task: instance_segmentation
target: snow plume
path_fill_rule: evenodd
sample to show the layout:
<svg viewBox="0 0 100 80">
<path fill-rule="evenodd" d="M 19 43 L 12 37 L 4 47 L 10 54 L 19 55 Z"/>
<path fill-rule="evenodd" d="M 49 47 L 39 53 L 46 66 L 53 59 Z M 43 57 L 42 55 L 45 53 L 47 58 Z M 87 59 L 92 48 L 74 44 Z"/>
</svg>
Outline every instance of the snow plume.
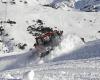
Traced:
<svg viewBox="0 0 100 80">
<path fill-rule="evenodd" d="M 33 70 L 30 71 L 25 73 L 23 77 L 23 80 L 34 80 L 34 78 L 35 74 Z"/>
<path fill-rule="evenodd" d="M 44 63 L 43 59 L 40 59 L 38 63 L 39 64 L 43 64 Z"/>
<path fill-rule="evenodd" d="M 70 52 L 78 48 L 84 44 L 84 43 L 81 39 L 81 38 L 76 35 L 72 34 L 68 34 L 70 35 L 67 35 L 67 37 L 63 39 L 59 46 L 56 47 L 50 54 L 47 59 L 53 60 L 52 59 L 62 55 L 66 53 L 68 54 Z"/>
</svg>

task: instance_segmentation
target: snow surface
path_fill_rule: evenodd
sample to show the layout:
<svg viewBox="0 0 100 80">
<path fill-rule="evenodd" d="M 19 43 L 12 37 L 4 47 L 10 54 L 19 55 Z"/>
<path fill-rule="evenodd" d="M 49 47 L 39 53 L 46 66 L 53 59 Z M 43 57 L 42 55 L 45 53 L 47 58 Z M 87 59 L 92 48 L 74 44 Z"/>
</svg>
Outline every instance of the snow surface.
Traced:
<svg viewBox="0 0 100 80">
<path fill-rule="evenodd" d="M 100 27 L 100 13 L 98 12 L 82 12 L 77 9 L 79 9 L 84 6 L 90 5 L 95 5 L 99 4 L 98 0 L 67 0 L 27 0 L 28 4 L 24 4 L 24 0 L 21 3 L 19 0 L 15 0 L 16 4 L 12 5 L 10 3 L 11 0 L 9 0 L 7 4 L 1 3 L 1 0 L 0 3 L 0 21 L 4 21 L 8 19 L 15 21 L 16 21 L 16 24 L 11 25 L 5 23 L 0 25 L 3 25 L 5 30 L 5 34 L 8 33 L 8 36 L 0 36 L 0 40 L 3 40 L 3 42 L 0 42 L 0 80 L 52 80 L 100 80 L 100 31 L 99 33 Z M 55 47 L 55 49 L 48 55 L 43 58 L 39 58 L 39 55 L 33 46 L 35 42 L 35 41 L 34 37 L 30 34 L 28 33 L 27 28 L 29 26 L 33 24 L 34 24 L 33 20 L 38 20 L 36 19 L 40 19 L 44 21 L 45 25 L 52 28 L 57 27 L 59 29 L 64 31 L 62 41 L 59 46 Z M 17 43 L 27 44 L 27 45 L 24 50 L 19 49 L 16 45 Z M 52 5 L 50 7 L 42 6 L 48 4 Z M 11 39 L 14 38 L 14 40 Z"/>
</svg>

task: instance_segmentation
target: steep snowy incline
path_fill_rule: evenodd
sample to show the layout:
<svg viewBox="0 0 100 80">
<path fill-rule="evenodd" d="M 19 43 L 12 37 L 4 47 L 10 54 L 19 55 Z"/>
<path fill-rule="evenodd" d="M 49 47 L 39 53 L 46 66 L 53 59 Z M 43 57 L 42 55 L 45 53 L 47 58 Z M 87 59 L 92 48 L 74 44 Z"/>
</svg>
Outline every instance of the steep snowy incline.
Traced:
<svg viewBox="0 0 100 80">
<path fill-rule="evenodd" d="M 13 56 L 7 57 L 1 57 L 1 60 L 0 64 L 4 63 L 2 61 L 10 61 L 13 63 L 5 63 L 4 67 L 2 64 L 3 68 L 3 70 L 1 67 L 1 71 L 9 70 L 18 68 L 22 68 L 32 66 L 38 65 L 38 66 L 42 65 L 40 64 L 42 60 L 42 63 L 48 63 L 61 61 L 66 60 L 79 60 L 80 62 L 80 59 L 88 59 L 92 58 L 96 59 L 94 58 L 99 58 L 100 56 L 100 48 L 99 50 L 100 46 L 100 40 L 95 41 L 86 43 L 87 44 L 82 43 L 82 42 L 79 37 L 71 35 L 67 35 L 69 36 L 64 40 L 65 41 L 67 42 L 66 43 L 66 44 L 62 44 L 62 43 L 64 43 L 65 43 L 65 42 L 63 42 L 63 40 L 61 44 L 61 47 L 65 45 L 65 48 L 61 48 L 61 49 L 57 47 L 56 49 L 55 47 L 55 51 L 50 53 L 50 54 L 45 57 L 41 59 L 39 58 L 37 53 L 33 50 L 33 52 L 22 54 L 18 56 L 14 57 Z M 12 60 L 15 59 L 15 61 Z"/>
<path fill-rule="evenodd" d="M 11 79 L 28 80 L 32 80 L 32 76 L 34 80 L 42 80 L 40 79 L 47 80 L 74 80 L 91 80 L 100 80 L 100 40 L 96 40 L 100 38 L 100 13 L 94 12 L 89 13 L 76 11 L 75 9 L 71 10 L 66 7 L 66 0 L 50 0 L 50 3 L 49 0 L 27 0 L 28 2 L 26 5 L 24 2 L 25 0 L 21 2 L 19 1 L 21 0 L 15 0 L 16 4 L 12 5 L 8 2 L 7 4 L 1 3 L 2 0 L 0 2 L 0 20 L 1 22 L 9 19 L 16 22 L 17 23 L 13 25 L 7 24 L 3 24 L 3 25 L 5 29 L 8 34 L 7 38 L 2 38 L 6 41 L 4 42 L 9 42 L 9 40 L 13 38 L 14 39 L 12 43 L 10 44 L 14 44 L 14 48 L 12 52 L 13 53 L 6 53 L 0 56 L 0 79 L 3 80 Z M 37 52 L 32 45 L 36 42 L 35 41 L 34 37 L 28 33 L 27 28 L 28 26 L 33 25 L 34 20 L 35 20 L 39 19 L 44 20 L 45 26 L 53 28 L 56 27 L 64 31 L 63 39 L 60 45 L 55 48 L 51 53 L 45 57 L 40 59 Z M 27 47 L 23 50 L 21 50 L 15 47 L 17 43 L 26 43 Z M 60 8 L 55 9 L 50 7 L 42 6 L 45 4 L 49 4 L 49 3 L 53 5 Z M 2 43 L 0 42 L 0 50 L 1 48 L 0 54 L 2 54 L 3 47 L 6 43 L 2 46 Z M 98 0 L 89 0 L 90 2 L 91 3 L 85 3 L 89 5 L 92 4 L 96 4 L 91 2 L 94 1 L 100 1 Z M 79 6 L 78 10 L 83 5 L 77 4 L 78 0 L 74 0 L 76 1 L 76 7 Z M 86 43 L 84 44 L 81 39 L 83 39 Z M 63 10 L 61 8 L 63 8 L 68 10 Z M 31 48 L 34 50 L 29 51 L 30 49 Z M 75 2 L 72 2 L 72 6 L 73 4 Z M 73 0 L 68 0 L 71 1 L 75 1 Z M 2 40 L 0 36 L 1 41 L 0 39 L 1 42 Z M 87 1 L 89 1 L 88 0 L 84 0 Z M 63 6 L 64 4 L 65 8 Z M 97 41 L 92 41 L 95 40 Z M 92 42 L 87 42 L 90 41 Z"/>
<path fill-rule="evenodd" d="M 0 68 L 1 71 L 6 70 L 18 68 L 25 67 L 33 65 L 45 63 L 50 61 L 55 58 L 60 56 L 66 53 L 66 54 L 70 54 L 68 53 L 78 48 L 84 44 L 84 42 L 82 42 L 82 40 L 77 36 L 73 34 L 70 34 L 65 37 L 67 38 L 62 39 L 62 41 L 60 45 L 56 47 L 55 48 L 51 53 L 42 59 L 39 58 L 39 55 L 34 48 L 33 50 L 23 53 L 24 54 L 13 54 L 15 55 L 10 54 L 5 56 L 1 56 L 0 59 L 0 65 L 2 65 Z M 4 63 L 5 62 L 5 64 L 1 64 Z"/>
<path fill-rule="evenodd" d="M 99 24 L 100 17 L 99 19 L 100 15 L 99 17 L 100 13 L 99 12 L 97 13 L 93 12 L 95 13 L 91 12 L 92 13 L 87 13 L 83 12 L 85 13 L 79 12 L 69 11 L 65 11 L 58 9 L 59 10 L 55 10 L 48 8 L 45 13 L 44 11 L 43 14 L 41 12 L 40 18 L 46 22 L 46 25 L 50 25 L 52 27 L 56 26 L 60 28 L 59 29 L 63 30 L 64 31 L 64 35 L 72 33 L 84 38 L 86 42 L 98 39 L 100 38 L 99 36 L 100 34 L 98 32 L 100 29 L 100 22 Z"/>
<path fill-rule="evenodd" d="M 45 26 L 49 27 L 47 26 L 53 27 L 51 28 L 57 27 L 62 30 L 64 31 L 64 35 L 65 37 L 67 33 L 68 34 L 72 33 L 78 35 L 80 37 L 84 38 L 86 42 L 92 40 L 100 39 L 100 33 L 97 32 L 100 30 L 100 22 L 99 24 L 100 18 L 100 13 L 86 13 L 70 11 L 65 11 L 61 9 L 58 9 L 56 10 L 52 8 L 41 6 L 43 5 L 35 4 L 33 5 L 31 4 L 36 2 L 29 0 L 29 3 L 26 5 L 23 4 L 19 2 L 19 4 L 17 3 L 14 5 L 7 4 L 7 7 L 5 4 L 1 4 L 1 2 L 0 1 L 0 6 L 3 7 L 0 11 L 1 12 L 0 17 L 0 21 L 5 20 L 5 16 L 7 16 L 7 19 L 13 20 L 17 23 L 16 24 L 12 26 L 8 24 L 5 27 L 6 32 L 8 33 L 10 38 L 14 38 L 13 42 L 15 45 L 19 43 L 23 43 L 27 44 L 27 45 L 24 51 L 28 51 L 31 47 L 32 48 L 35 42 L 34 37 L 28 33 L 27 28 L 28 26 L 32 25 L 34 20 L 40 19 L 44 21 L 45 25 Z M 18 54 L 21 50 L 14 46 L 13 52 L 18 52 Z M 7 15 L 4 15 L 6 14 L 5 10 L 7 9 Z M 3 12 L 4 14 L 2 14 Z M 16 13 L 16 17 L 15 15 Z M 1 43 L 0 45 L 1 47 Z M 2 51 L 1 53 L 3 53 Z"/>
</svg>

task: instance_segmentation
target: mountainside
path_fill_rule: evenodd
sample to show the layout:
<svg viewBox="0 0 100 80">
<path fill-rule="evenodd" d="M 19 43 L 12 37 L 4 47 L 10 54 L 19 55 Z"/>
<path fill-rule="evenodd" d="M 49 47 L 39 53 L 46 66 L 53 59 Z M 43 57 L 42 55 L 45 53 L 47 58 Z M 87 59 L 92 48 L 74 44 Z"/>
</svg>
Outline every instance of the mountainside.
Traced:
<svg viewBox="0 0 100 80">
<path fill-rule="evenodd" d="M 1 0 L 0 3 L 0 80 L 43 80 L 94 80 L 99 80 L 100 78 L 99 72 L 100 60 L 100 39 L 100 8 L 100 0 L 7 0 Z M 36 42 L 35 36 L 32 35 L 36 32 L 31 30 L 35 27 L 40 27 L 36 20 L 38 20 L 42 21 L 43 27 L 49 27 L 50 29 L 54 29 L 59 31 L 63 31 L 63 35 L 61 39 L 61 43 L 59 43 L 59 46 L 54 47 L 52 51 L 46 56 L 42 58 L 39 57 L 39 53 L 34 46 Z"/>
</svg>

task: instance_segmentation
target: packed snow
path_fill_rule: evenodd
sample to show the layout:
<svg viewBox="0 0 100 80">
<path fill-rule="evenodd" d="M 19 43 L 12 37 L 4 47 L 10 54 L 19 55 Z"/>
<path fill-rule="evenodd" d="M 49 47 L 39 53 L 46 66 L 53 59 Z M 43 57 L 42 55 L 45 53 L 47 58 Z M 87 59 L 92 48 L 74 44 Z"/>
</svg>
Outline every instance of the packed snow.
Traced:
<svg viewBox="0 0 100 80">
<path fill-rule="evenodd" d="M 1 0 L 0 3 L 0 80 L 100 80 L 100 50 L 100 0 Z M 63 30 L 63 35 L 61 41 L 61 43 L 52 50 L 49 54 L 42 58 L 39 57 L 39 54 L 36 50 L 34 46 L 33 46 L 35 42 L 35 37 L 30 34 L 27 30 L 28 26 L 35 24 L 37 24 L 34 26 L 38 26 L 39 25 L 34 22 L 38 19 L 39 19 L 43 21 L 44 26 L 49 27 L 54 29 L 56 26 L 58 30 Z"/>
</svg>

